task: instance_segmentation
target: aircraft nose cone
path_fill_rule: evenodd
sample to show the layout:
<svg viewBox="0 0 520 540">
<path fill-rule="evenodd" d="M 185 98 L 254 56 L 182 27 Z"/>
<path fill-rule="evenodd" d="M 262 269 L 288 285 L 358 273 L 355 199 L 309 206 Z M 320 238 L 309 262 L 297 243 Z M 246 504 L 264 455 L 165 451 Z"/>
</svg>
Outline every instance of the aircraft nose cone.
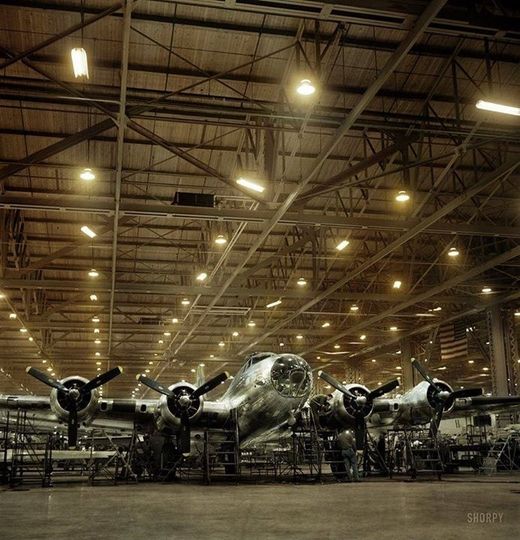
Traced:
<svg viewBox="0 0 520 540">
<path fill-rule="evenodd" d="M 438 395 L 440 399 L 444 401 L 447 400 L 450 395 L 451 394 L 447 391 L 440 391 Z"/>
<path fill-rule="evenodd" d="M 356 403 L 361 406 L 365 405 L 367 403 L 367 399 L 366 396 L 360 396 L 356 398 Z"/>
</svg>

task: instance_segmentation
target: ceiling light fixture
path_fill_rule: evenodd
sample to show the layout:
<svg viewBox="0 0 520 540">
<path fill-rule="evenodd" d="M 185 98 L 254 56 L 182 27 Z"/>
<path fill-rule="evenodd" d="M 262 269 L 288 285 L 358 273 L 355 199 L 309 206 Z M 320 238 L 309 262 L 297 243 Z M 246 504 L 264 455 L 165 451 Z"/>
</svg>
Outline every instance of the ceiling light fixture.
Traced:
<svg viewBox="0 0 520 540">
<path fill-rule="evenodd" d="M 395 280 L 393 283 L 392 287 L 395 289 L 400 289 L 402 285 L 402 282 L 399 280 Z"/>
<path fill-rule="evenodd" d="M 88 65 L 88 61 L 87 54 L 84 48 L 80 47 L 75 48 L 71 49 L 71 55 L 73 70 L 75 78 L 84 77 L 88 79 L 89 78 Z"/>
<path fill-rule="evenodd" d="M 220 234 L 215 238 L 214 242 L 219 245 L 223 245 L 227 243 L 227 240 L 225 236 L 221 234 Z"/>
<path fill-rule="evenodd" d="M 410 197 L 410 195 L 404 190 L 402 190 L 398 192 L 399 193 L 395 196 L 395 200 L 398 202 L 405 202 L 409 201 Z"/>
<path fill-rule="evenodd" d="M 186 306 L 190 304 L 190 301 L 186 298 L 184 298 L 181 302 L 182 305 Z"/>
<path fill-rule="evenodd" d="M 97 235 L 91 228 L 86 225 L 83 225 L 80 230 L 87 236 L 91 238 L 95 238 Z"/>
<path fill-rule="evenodd" d="M 309 96 L 315 93 L 316 89 L 316 88 L 312 83 L 310 79 L 301 79 L 295 91 L 299 94 L 303 96 Z"/>
<path fill-rule="evenodd" d="M 389 329 L 389 330 L 394 332 L 398 330 L 398 327 L 396 326 L 391 326 Z"/>
<path fill-rule="evenodd" d="M 254 191 L 259 193 L 263 193 L 265 191 L 265 187 L 249 179 L 243 177 L 239 177 L 236 181 L 236 183 L 248 189 L 250 189 Z"/>
<path fill-rule="evenodd" d="M 22 333 L 27 333 L 27 329 L 25 328 L 21 328 L 18 330 Z"/>
<path fill-rule="evenodd" d="M 10 313 L 9 315 L 9 319 L 12 319 L 13 320 L 17 318 L 17 317 L 16 313 Z"/>
<path fill-rule="evenodd" d="M 196 276 L 196 280 L 201 282 L 207 279 L 208 276 L 206 272 L 201 272 Z"/>
<path fill-rule="evenodd" d="M 455 247 L 451 247 L 448 252 L 448 256 L 451 257 L 456 257 L 460 254 L 457 248 Z"/>
<path fill-rule="evenodd" d="M 481 292 L 485 294 L 488 294 L 492 292 L 492 289 L 490 287 L 486 286 L 484 287 L 483 287 Z"/>
<path fill-rule="evenodd" d="M 364 341 L 364 339 L 365 341 L 367 336 L 364 334 L 360 336 L 360 340 Z"/>
<path fill-rule="evenodd" d="M 255 322 L 251 320 L 252 321 L 250 321 L 247 323 L 249 327 L 253 327 L 257 325 L 256 324 Z"/>
<path fill-rule="evenodd" d="M 299 334 L 296 336 L 296 339 L 300 339 L 299 340 L 303 339 L 303 335 Z"/>
<path fill-rule="evenodd" d="M 100 344 L 101 342 L 101 340 L 99 339 L 95 339 L 94 342 L 96 344 Z"/>
<path fill-rule="evenodd" d="M 507 114 L 516 116 L 520 116 L 520 107 L 511 106 L 482 100 L 478 100 L 476 104 L 476 108 L 493 112 L 498 112 L 503 114 Z"/>
<path fill-rule="evenodd" d="M 179 322 L 178 318 L 172 318 L 172 322 L 173 324 L 177 324 Z"/>
<path fill-rule="evenodd" d="M 359 309 L 359 307 L 355 304 L 350 307 L 350 311 L 355 312 L 357 312 Z"/>
<path fill-rule="evenodd" d="M 223 347 L 225 346 L 225 342 L 224 341 L 220 341 L 218 344 L 219 347 Z"/>
<path fill-rule="evenodd" d="M 79 175 L 82 180 L 86 181 L 90 181 L 95 180 L 96 176 L 94 172 L 91 168 L 84 168 L 80 173 Z"/>
<path fill-rule="evenodd" d="M 95 352 L 95 356 L 98 357 L 102 354 L 99 352 Z"/>
<path fill-rule="evenodd" d="M 96 316 L 91 319 L 92 321 L 92 322 L 96 323 L 100 322 L 100 321 L 99 317 Z"/>
<path fill-rule="evenodd" d="M 323 328 L 331 327 L 330 326 L 330 322 L 327 321 L 325 322 L 320 326 Z"/>
<path fill-rule="evenodd" d="M 163 334 L 163 335 L 168 337 L 171 336 L 171 332 L 167 331 L 166 330 Z"/>
<path fill-rule="evenodd" d="M 285 346 L 284 342 L 280 342 L 279 345 L 280 347 L 284 347 Z"/>
<path fill-rule="evenodd" d="M 297 282 L 297 285 L 302 286 L 302 287 L 306 285 L 307 283 L 307 282 L 304 277 L 300 277 Z"/>
<path fill-rule="evenodd" d="M 99 276 L 99 274 L 97 270 L 93 268 L 88 272 L 88 276 L 94 278 Z"/>
<path fill-rule="evenodd" d="M 282 300 L 280 299 L 277 300 L 272 302 L 266 305 L 266 308 L 272 308 L 277 306 L 281 304 L 282 302 Z"/>
<path fill-rule="evenodd" d="M 349 245 L 349 241 L 347 240 L 342 240 L 338 245 L 337 243 L 336 249 L 337 251 L 341 251 L 343 250 Z"/>
<path fill-rule="evenodd" d="M 234 337 L 238 337 L 239 336 L 239 332 L 235 331 L 232 333 L 233 338 Z"/>
<path fill-rule="evenodd" d="M 93 330 L 94 334 L 98 334 L 100 333 L 100 329 L 98 328 L 96 328 Z"/>
<path fill-rule="evenodd" d="M 89 298 L 90 298 L 91 301 L 97 301 L 98 299 L 97 295 L 95 294 L 91 294 Z"/>
</svg>

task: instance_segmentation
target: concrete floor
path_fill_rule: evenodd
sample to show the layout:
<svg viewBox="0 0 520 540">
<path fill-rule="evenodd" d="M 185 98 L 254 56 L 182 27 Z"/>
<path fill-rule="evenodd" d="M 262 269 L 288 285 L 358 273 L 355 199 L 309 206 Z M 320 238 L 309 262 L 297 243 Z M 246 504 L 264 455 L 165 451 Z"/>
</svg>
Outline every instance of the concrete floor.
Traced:
<svg viewBox="0 0 520 540">
<path fill-rule="evenodd" d="M 480 538 L 493 539 L 520 537 L 520 479 L 450 479 L 439 482 L 371 481 L 355 484 L 294 485 L 290 484 L 237 485 L 149 484 L 91 487 L 74 485 L 46 489 L 36 488 L 25 491 L 0 491 L 0 536 L 3 540 L 20 539 L 27 540 L 72 538 L 109 540 L 114 539 L 259 539 L 293 538 L 298 539 L 411 539 L 415 540 Z"/>
</svg>

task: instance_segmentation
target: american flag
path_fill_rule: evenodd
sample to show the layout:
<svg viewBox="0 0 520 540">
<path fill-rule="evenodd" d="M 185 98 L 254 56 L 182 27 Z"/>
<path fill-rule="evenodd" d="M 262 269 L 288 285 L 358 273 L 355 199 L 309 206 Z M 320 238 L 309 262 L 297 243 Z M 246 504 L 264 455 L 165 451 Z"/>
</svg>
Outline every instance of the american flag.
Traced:
<svg viewBox="0 0 520 540">
<path fill-rule="evenodd" d="M 439 332 L 441 351 L 441 358 L 444 360 L 450 360 L 452 359 L 466 356 L 468 351 L 467 342 L 466 324 L 462 321 L 455 321 L 457 322 L 441 325 Z"/>
</svg>

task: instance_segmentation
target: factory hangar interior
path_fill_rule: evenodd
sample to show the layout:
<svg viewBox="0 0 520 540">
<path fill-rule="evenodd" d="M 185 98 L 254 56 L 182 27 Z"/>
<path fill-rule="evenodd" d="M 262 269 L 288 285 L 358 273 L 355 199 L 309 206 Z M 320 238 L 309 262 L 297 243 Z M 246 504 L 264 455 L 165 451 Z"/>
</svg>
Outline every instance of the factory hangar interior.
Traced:
<svg viewBox="0 0 520 540">
<path fill-rule="evenodd" d="M 516 485 L 520 479 L 520 289 L 520 130 L 520 6 L 511 1 L 418 0 L 414 1 L 150 0 L 9 0 L 0 3 L 0 531 L 3 538 L 51 538 L 86 530 L 94 518 L 106 538 L 389 538 L 514 537 L 520 518 Z"/>
</svg>

